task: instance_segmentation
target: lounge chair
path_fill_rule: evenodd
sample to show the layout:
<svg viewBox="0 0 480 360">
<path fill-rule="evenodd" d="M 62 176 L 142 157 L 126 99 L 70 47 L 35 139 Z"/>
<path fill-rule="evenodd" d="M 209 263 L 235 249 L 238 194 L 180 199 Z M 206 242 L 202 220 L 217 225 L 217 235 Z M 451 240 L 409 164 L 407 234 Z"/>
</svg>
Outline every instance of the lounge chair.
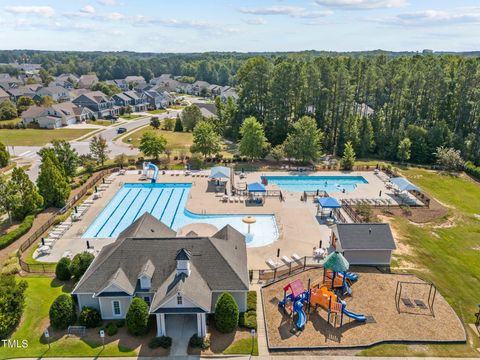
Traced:
<svg viewBox="0 0 480 360">
<path fill-rule="evenodd" d="M 268 259 L 266 262 L 268 266 L 272 268 L 272 269 L 276 269 L 277 268 L 277 264 L 271 259 Z"/>
<path fill-rule="evenodd" d="M 234 197 L 232 196 L 229 197 L 229 202 L 232 203 L 234 202 Z"/>
<path fill-rule="evenodd" d="M 302 260 L 302 259 L 298 254 L 294 253 L 293 252 L 292 257 L 293 259 L 298 262 Z"/>
<path fill-rule="evenodd" d="M 282 257 L 282 261 L 284 261 L 287 265 L 292 263 L 293 261 L 292 259 L 285 255 Z"/>
</svg>

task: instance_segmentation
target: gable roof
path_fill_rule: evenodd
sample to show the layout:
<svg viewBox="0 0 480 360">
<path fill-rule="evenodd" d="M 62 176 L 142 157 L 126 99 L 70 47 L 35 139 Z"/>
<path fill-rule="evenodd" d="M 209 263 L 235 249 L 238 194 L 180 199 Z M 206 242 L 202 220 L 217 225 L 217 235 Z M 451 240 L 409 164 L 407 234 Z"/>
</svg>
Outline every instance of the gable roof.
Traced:
<svg viewBox="0 0 480 360">
<path fill-rule="evenodd" d="M 21 117 L 36 117 L 41 116 L 46 112 L 47 108 L 38 106 L 31 106 L 21 114 Z"/>
<path fill-rule="evenodd" d="M 389 224 L 383 223 L 362 223 L 360 224 L 336 224 L 333 229 L 340 242 L 341 249 L 346 250 L 392 250 L 396 249 L 395 242 Z"/>
<path fill-rule="evenodd" d="M 0 89 L 0 98 L 9 98 L 9 94 L 6 92 L 1 88 Z"/>
<path fill-rule="evenodd" d="M 118 238 L 155 238 L 174 237 L 176 236 L 176 232 L 160 221 L 148 212 L 144 212 L 141 216 L 119 234 Z"/>
</svg>

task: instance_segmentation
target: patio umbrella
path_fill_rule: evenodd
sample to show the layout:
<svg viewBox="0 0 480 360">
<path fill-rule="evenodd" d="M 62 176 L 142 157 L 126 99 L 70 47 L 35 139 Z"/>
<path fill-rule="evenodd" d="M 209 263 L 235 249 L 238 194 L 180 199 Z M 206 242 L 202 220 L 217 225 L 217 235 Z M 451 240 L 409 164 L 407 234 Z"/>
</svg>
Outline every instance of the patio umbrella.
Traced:
<svg viewBox="0 0 480 360">
<path fill-rule="evenodd" d="M 247 216 L 242 219 L 242 221 L 247 224 L 248 224 L 248 233 L 250 233 L 250 225 L 256 222 L 256 220 L 254 217 L 250 216 Z"/>
<path fill-rule="evenodd" d="M 332 253 L 325 259 L 324 266 L 325 269 L 329 269 L 336 273 L 341 272 L 346 272 L 349 268 L 349 264 L 348 262 L 343 255 L 336 251 Z"/>
</svg>

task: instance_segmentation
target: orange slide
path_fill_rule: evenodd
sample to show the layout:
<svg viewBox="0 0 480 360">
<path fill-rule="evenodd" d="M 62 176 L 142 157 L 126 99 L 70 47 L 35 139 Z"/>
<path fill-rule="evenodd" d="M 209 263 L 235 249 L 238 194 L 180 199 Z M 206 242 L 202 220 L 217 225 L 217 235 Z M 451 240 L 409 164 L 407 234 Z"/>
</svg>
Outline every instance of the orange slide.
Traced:
<svg viewBox="0 0 480 360">
<path fill-rule="evenodd" d="M 337 302 L 337 296 L 324 285 L 323 284 L 320 288 L 311 290 L 310 303 L 313 306 L 319 305 L 319 306 L 328 311 L 330 302 L 330 297 L 331 299 L 332 309 L 330 310 L 335 310 L 336 305 L 340 303 Z"/>
</svg>

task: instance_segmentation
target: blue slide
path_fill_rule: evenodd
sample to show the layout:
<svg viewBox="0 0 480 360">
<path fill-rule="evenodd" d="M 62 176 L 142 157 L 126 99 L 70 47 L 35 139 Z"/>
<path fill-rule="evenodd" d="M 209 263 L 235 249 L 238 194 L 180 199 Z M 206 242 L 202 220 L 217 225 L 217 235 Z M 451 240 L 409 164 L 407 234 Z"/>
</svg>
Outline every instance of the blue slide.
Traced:
<svg viewBox="0 0 480 360">
<path fill-rule="evenodd" d="M 299 329 L 303 329 L 305 325 L 306 321 L 306 316 L 305 312 L 303 308 L 303 301 L 301 300 L 299 300 L 295 302 L 293 309 L 298 315 L 298 318 L 296 323 L 296 327 Z"/>
<path fill-rule="evenodd" d="M 354 282 L 358 280 L 358 274 L 356 274 L 352 272 L 348 272 L 344 273 L 344 275 L 346 278 L 347 279 Z"/>
<path fill-rule="evenodd" d="M 344 315 L 345 315 L 348 317 L 360 322 L 364 322 L 367 320 L 365 316 L 366 315 L 354 313 L 347 310 L 346 307 L 343 307 L 342 311 Z"/>
<path fill-rule="evenodd" d="M 152 183 L 156 183 L 157 178 L 158 174 L 158 168 L 155 164 L 149 163 L 148 168 L 154 171 L 151 181 Z"/>
</svg>

